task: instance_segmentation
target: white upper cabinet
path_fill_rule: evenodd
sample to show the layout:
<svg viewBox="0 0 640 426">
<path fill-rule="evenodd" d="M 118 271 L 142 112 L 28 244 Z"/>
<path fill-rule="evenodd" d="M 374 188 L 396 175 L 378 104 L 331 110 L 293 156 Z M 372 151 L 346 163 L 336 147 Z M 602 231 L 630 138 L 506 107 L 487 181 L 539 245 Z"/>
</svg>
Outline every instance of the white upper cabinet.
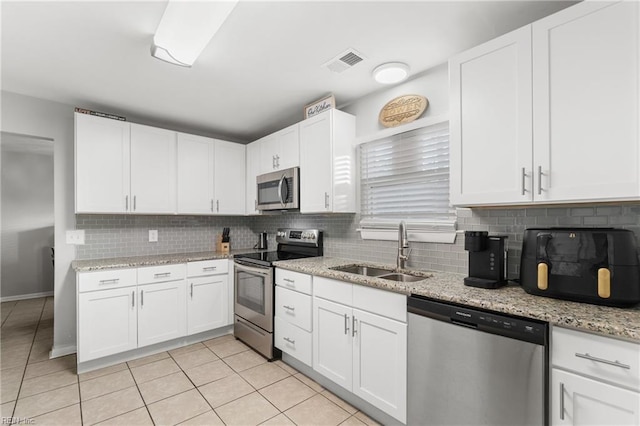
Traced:
<svg viewBox="0 0 640 426">
<path fill-rule="evenodd" d="M 257 184 L 256 177 L 260 174 L 259 170 L 260 158 L 260 144 L 257 142 L 246 145 L 246 214 L 250 215 L 259 214 L 260 212 L 257 208 Z"/>
<path fill-rule="evenodd" d="M 219 214 L 245 215 L 245 145 L 217 140 L 215 142 L 214 189 L 216 200 L 214 208 L 214 213 Z"/>
<path fill-rule="evenodd" d="M 102 118 L 79 113 L 75 113 L 75 209 L 76 213 L 128 213 L 131 206 L 130 199 L 130 123 L 116 120 Z"/>
<path fill-rule="evenodd" d="M 460 54 L 449 61 L 450 83 L 451 188 L 450 199 L 452 204 L 483 204 L 532 201 L 530 182 L 524 175 L 531 173 L 532 156 L 531 35 L 531 27 L 527 26 Z"/>
<path fill-rule="evenodd" d="M 562 201 L 636 199 L 640 196 L 639 167 L 639 117 L 640 49 L 639 24 L 640 4 L 633 2 L 606 3 L 600 2 L 583 2 L 539 21 L 533 24 L 533 89 L 535 199 L 541 201 Z"/>
<path fill-rule="evenodd" d="M 131 128 L 131 195 L 133 204 L 130 212 L 143 214 L 156 213 L 176 213 L 176 132 L 132 123 Z"/>
<path fill-rule="evenodd" d="M 299 124 L 297 123 L 265 137 L 257 141 L 260 148 L 259 174 L 262 174 L 294 167 L 299 166 L 300 162 L 299 157 Z"/>
<path fill-rule="evenodd" d="M 215 145 L 212 139 L 193 135 L 178 133 L 177 138 L 177 213 L 182 214 L 213 214 L 215 209 L 214 202 L 214 155 Z"/>
<path fill-rule="evenodd" d="M 630 200 L 640 198 L 639 161 L 640 73 L 639 4 L 635 2 L 583 2 L 452 58 L 450 62 L 451 117 L 451 200 L 454 205 L 497 205 L 502 204 Z"/>
<path fill-rule="evenodd" d="M 333 109 L 301 122 L 300 125 L 300 213 L 355 212 L 355 150 L 353 145 L 355 136 L 355 116 Z"/>
</svg>

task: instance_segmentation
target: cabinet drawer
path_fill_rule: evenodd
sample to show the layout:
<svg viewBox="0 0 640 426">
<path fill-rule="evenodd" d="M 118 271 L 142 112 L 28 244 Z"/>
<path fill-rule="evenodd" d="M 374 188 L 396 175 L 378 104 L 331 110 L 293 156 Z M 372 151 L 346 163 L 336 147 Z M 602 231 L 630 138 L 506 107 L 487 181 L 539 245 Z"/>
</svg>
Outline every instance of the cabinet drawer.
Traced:
<svg viewBox="0 0 640 426">
<path fill-rule="evenodd" d="M 276 287 L 275 316 L 279 317 L 283 320 L 287 321 L 307 331 L 312 331 L 312 301 L 311 296 L 286 289 L 280 287 Z"/>
<path fill-rule="evenodd" d="M 299 328 L 276 316 L 275 319 L 275 346 L 283 351 L 309 366 L 312 366 L 312 334 Z"/>
<path fill-rule="evenodd" d="M 319 297 L 346 305 L 351 306 L 353 299 L 352 290 L 353 286 L 351 283 L 347 283 L 331 279 L 320 277 L 313 277 L 314 287 L 314 296 Z"/>
<path fill-rule="evenodd" d="M 551 350 L 553 366 L 559 367 L 635 389 L 640 388 L 640 345 L 616 339 L 568 329 L 553 327 L 552 332 Z"/>
<path fill-rule="evenodd" d="M 218 259 L 216 260 L 211 260 L 191 262 L 187 263 L 187 277 L 194 277 L 199 276 L 220 274 L 224 274 L 228 273 L 228 269 L 229 261 L 226 259 Z"/>
<path fill-rule="evenodd" d="M 173 265 L 164 265 L 148 267 L 138 268 L 137 273 L 138 284 L 145 284 L 178 280 L 186 278 L 186 264 L 175 264 Z"/>
<path fill-rule="evenodd" d="M 117 270 L 111 270 L 87 272 L 81 272 L 77 274 L 78 288 L 78 292 L 81 293 L 91 291 L 118 288 L 136 285 L 136 269 L 121 269 Z"/>
<path fill-rule="evenodd" d="M 312 291 L 311 276 L 306 274 L 277 268 L 276 271 L 276 285 L 277 285 L 311 295 Z"/>
<path fill-rule="evenodd" d="M 375 288 L 358 285 L 353 285 L 353 307 L 379 315 L 394 319 L 406 323 L 407 321 L 407 301 L 405 295 Z"/>
</svg>

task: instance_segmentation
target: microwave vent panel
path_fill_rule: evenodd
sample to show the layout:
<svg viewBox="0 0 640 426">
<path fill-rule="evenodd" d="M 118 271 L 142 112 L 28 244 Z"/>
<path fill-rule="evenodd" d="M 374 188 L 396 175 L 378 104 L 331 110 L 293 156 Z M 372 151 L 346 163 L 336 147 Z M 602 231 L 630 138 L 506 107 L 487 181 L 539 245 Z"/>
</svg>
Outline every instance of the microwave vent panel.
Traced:
<svg viewBox="0 0 640 426">
<path fill-rule="evenodd" d="M 340 73 L 356 65 L 361 62 L 366 58 L 354 49 L 348 49 L 335 57 L 322 66 L 326 68 L 335 73 Z"/>
</svg>

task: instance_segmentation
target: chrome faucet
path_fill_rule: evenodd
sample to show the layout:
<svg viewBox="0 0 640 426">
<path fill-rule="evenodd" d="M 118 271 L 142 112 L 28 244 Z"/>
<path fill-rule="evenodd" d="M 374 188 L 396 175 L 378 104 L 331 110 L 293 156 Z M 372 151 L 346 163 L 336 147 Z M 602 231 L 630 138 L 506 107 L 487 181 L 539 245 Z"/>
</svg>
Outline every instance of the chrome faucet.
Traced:
<svg viewBox="0 0 640 426">
<path fill-rule="evenodd" d="M 406 224 L 404 221 L 401 221 L 399 225 L 398 238 L 398 244 L 397 267 L 404 270 L 406 262 L 409 258 L 410 249 L 405 255 L 405 249 L 409 249 L 409 245 L 408 240 Z"/>
</svg>

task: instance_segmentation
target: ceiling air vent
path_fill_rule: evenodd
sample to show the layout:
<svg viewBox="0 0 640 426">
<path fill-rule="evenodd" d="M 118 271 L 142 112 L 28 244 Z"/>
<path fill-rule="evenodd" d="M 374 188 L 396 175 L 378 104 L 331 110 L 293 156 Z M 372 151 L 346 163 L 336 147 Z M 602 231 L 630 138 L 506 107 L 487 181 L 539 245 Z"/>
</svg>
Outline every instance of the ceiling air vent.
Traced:
<svg viewBox="0 0 640 426">
<path fill-rule="evenodd" d="M 354 49 L 349 49 L 335 57 L 323 65 L 331 71 L 336 73 L 340 73 L 354 66 L 365 59 L 363 55 L 362 55 Z"/>
</svg>

